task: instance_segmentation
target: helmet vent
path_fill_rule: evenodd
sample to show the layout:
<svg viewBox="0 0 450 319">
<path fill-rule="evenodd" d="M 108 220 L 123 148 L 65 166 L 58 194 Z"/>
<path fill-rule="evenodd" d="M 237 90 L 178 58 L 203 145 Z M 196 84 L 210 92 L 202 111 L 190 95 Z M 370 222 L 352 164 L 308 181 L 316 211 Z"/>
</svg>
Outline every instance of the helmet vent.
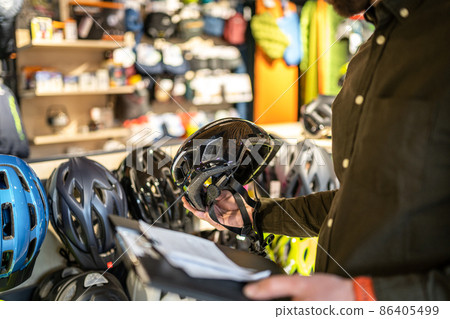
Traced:
<svg viewBox="0 0 450 319">
<path fill-rule="evenodd" d="M 89 288 L 95 285 L 98 286 L 105 285 L 103 284 L 108 284 L 108 280 L 102 275 L 98 273 L 91 273 L 86 276 L 84 282 L 84 286 L 85 288 Z"/>
<path fill-rule="evenodd" d="M 293 197 L 301 195 L 301 189 L 303 186 L 303 184 L 298 176 L 294 176 L 295 179 L 294 184 L 292 191 L 294 192 L 294 196 Z"/>
<path fill-rule="evenodd" d="M 113 203 L 111 213 L 113 215 L 119 215 L 116 203 L 114 200 Z"/>
<path fill-rule="evenodd" d="M 87 244 L 87 238 L 80 222 L 78 218 L 71 212 L 70 214 L 73 228 L 78 239 L 82 244 L 84 246 L 88 245 Z"/>
<path fill-rule="evenodd" d="M 327 186 L 329 190 L 333 190 L 337 188 L 335 183 L 331 180 L 329 181 L 328 182 Z"/>
<path fill-rule="evenodd" d="M 313 160 L 312 159 L 308 159 L 306 163 L 305 164 L 305 169 L 308 173 L 309 172 L 312 166 L 313 162 Z"/>
<path fill-rule="evenodd" d="M 67 180 L 69 173 L 69 172 L 67 169 L 64 173 L 63 178 L 63 183 L 65 184 Z"/>
<path fill-rule="evenodd" d="M 317 109 L 317 113 L 320 117 L 320 121 L 324 121 L 329 115 L 326 111 L 325 113 L 325 110 L 321 109 Z"/>
<path fill-rule="evenodd" d="M 25 262 L 26 263 L 28 263 L 31 259 L 33 256 L 35 250 L 36 244 L 36 238 L 34 238 L 30 243 L 28 249 L 27 256 Z"/>
<path fill-rule="evenodd" d="M 6 172 L 2 171 L 1 173 L 0 171 L 0 190 L 5 190 L 9 188 L 8 180 L 7 177 Z"/>
<path fill-rule="evenodd" d="M 59 196 L 58 195 L 57 205 L 58 203 L 58 208 L 56 212 L 57 222 L 58 227 L 63 227 L 63 223 L 62 212 L 63 210 L 62 205 L 63 201 L 61 197 Z M 54 213 L 54 210 L 53 211 Z"/>
<path fill-rule="evenodd" d="M 8 240 L 14 238 L 14 224 L 12 207 L 11 203 L 3 203 L 1 207 L 1 212 L 2 212 L 1 216 L 3 240 Z"/>
<path fill-rule="evenodd" d="M 106 200 L 104 190 L 101 188 L 97 186 L 94 186 L 94 192 L 96 196 L 104 205 L 106 204 Z"/>
<path fill-rule="evenodd" d="M 63 270 L 61 274 L 61 278 L 68 278 L 66 277 L 77 275 L 81 273 L 81 269 L 80 271 L 79 269 L 74 267 L 70 267 Z"/>
<path fill-rule="evenodd" d="M 30 190 L 29 186 L 25 180 L 22 174 L 21 174 L 17 172 L 18 176 L 22 186 L 25 191 L 30 192 Z"/>
<path fill-rule="evenodd" d="M 309 185 L 312 192 L 316 192 L 320 191 L 320 183 L 319 183 L 317 175 L 315 175 L 313 179 L 311 181 Z"/>
<path fill-rule="evenodd" d="M 11 269 L 13 258 L 13 254 L 14 254 L 12 250 L 8 250 L 3 252 L 0 267 L 0 275 L 2 275 L 8 273 Z"/>
<path fill-rule="evenodd" d="M 100 215 L 97 210 L 93 207 L 92 206 L 91 215 L 93 228 L 95 237 L 96 237 L 98 245 L 99 248 L 103 247 L 103 241 L 105 237 L 105 233 L 104 226 L 101 219 Z M 103 249 L 99 249 L 100 251 Z"/>
<path fill-rule="evenodd" d="M 82 205 L 83 205 L 83 199 L 82 192 L 80 190 L 78 185 L 76 183 L 75 185 L 72 194 L 73 198 L 79 203 Z"/>
<path fill-rule="evenodd" d="M 35 180 L 34 183 L 37 189 L 39 194 L 44 207 L 44 210 L 47 210 L 46 205 L 46 200 L 42 190 L 41 187 L 40 188 L 36 182 Z"/>
<path fill-rule="evenodd" d="M 76 281 L 69 284 L 65 289 L 64 287 L 63 291 L 58 299 L 58 300 L 63 301 L 72 301 L 75 296 L 77 289 L 77 283 Z"/>
<path fill-rule="evenodd" d="M 39 292 L 39 296 L 41 300 L 42 300 L 47 297 L 50 292 L 51 288 L 53 288 L 54 284 L 54 280 L 50 280 L 41 288 L 40 288 Z"/>
<path fill-rule="evenodd" d="M 34 205 L 30 204 L 28 204 L 30 220 L 30 230 L 33 230 L 36 226 L 37 222 L 36 215 L 36 210 Z"/>
</svg>

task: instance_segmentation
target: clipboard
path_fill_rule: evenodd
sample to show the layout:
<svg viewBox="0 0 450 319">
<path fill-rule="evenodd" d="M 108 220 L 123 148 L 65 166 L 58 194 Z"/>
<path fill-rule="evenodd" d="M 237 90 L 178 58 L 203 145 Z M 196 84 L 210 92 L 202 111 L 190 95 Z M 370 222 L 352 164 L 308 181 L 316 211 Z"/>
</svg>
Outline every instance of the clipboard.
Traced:
<svg viewBox="0 0 450 319">
<path fill-rule="evenodd" d="M 149 246 L 146 250 L 144 254 L 135 254 L 118 232 L 115 237 L 118 252 L 126 267 L 130 271 L 134 271 L 144 284 L 155 288 L 200 300 L 211 301 L 246 301 L 250 300 L 242 294 L 242 289 L 247 282 L 239 282 L 231 280 L 205 279 L 189 277 L 182 269 L 171 266 L 167 260 L 160 254 Z M 282 268 L 270 260 L 257 255 L 215 244 L 226 256 L 238 265 L 244 267 L 259 270 L 270 270 L 272 275 L 277 274 L 286 274 Z M 116 216 L 109 216 L 111 224 L 116 228 L 120 227 L 122 233 L 124 230 L 138 236 L 142 235 L 139 225 L 137 221 Z M 144 240 L 144 236 L 140 237 Z"/>
</svg>

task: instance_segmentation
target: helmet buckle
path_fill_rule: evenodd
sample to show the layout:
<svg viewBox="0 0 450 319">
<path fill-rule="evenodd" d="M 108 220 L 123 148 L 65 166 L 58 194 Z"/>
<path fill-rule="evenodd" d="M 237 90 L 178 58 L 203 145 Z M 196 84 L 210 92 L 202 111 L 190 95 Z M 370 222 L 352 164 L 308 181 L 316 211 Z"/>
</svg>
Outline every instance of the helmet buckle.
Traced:
<svg viewBox="0 0 450 319">
<path fill-rule="evenodd" d="M 213 185 L 209 185 L 206 191 L 206 200 L 207 206 L 210 206 L 216 199 L 216 198 L 220 196 L 221 192 L 221 191 L 218 186 L 211 184 Z"/>
</svg>

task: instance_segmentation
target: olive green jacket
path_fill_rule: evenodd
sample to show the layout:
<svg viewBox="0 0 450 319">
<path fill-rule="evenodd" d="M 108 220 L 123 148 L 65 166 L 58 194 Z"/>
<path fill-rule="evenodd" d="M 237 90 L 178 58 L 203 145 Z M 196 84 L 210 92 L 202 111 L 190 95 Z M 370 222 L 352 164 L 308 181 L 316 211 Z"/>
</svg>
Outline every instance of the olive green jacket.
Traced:
<svg viewBox="0 0 450 319">
<path fill-rule="evenodd" d="M 320 236 L 315 271 L 353 277 L 365 275 L 372 276 L 377 300 L 450 300 L 450 49 L 450 1 L 424 0 L 382 0 L 377 7 L 368 11 L 365 17 L 376 25 L 375 33 L 360 49 L 350 63 L 344 86 L 333 105 L 333 161 L 341 186 L 339 190 L 290 199 L 263 199 L 259 211 L 255 216 L 255 223 L 260 223 L 263 231 L 294 236 Z"/>
</svg>

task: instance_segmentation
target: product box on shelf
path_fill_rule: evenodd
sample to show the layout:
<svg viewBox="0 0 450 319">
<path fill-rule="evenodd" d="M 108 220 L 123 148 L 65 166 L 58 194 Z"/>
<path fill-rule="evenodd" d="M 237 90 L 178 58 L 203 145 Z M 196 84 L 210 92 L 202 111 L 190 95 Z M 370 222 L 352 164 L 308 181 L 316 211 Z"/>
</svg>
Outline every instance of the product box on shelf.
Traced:
<svg viewBox="0 0 450 319">
<path fill-rule="evenodd" d="M 71 15 L 73 19 L 75 19 L 78 26 L 78 39 L 101 40 L 99 39 L 108 40 L 123 41 L 125 32 L 125 8 L 123 3 L 100 1 L 71 1 L 69 3 L 71 7 Z"/>
<path fill-rule="evenodd" d="M 31 20 L 31 29 L 32 39 L 36 41 L 45 40 L 51 40 L 53 36 L 53 31 L 52 20 L 51 18 L 43 17 L 36 17 Z"/>
<path fill-rule="evenodd" d="M 60 72 L 39 71 L 35 73 L 36 89 L 36 93 L 62 92 L 64 87 L 63 76 Z"/>
</svg>

